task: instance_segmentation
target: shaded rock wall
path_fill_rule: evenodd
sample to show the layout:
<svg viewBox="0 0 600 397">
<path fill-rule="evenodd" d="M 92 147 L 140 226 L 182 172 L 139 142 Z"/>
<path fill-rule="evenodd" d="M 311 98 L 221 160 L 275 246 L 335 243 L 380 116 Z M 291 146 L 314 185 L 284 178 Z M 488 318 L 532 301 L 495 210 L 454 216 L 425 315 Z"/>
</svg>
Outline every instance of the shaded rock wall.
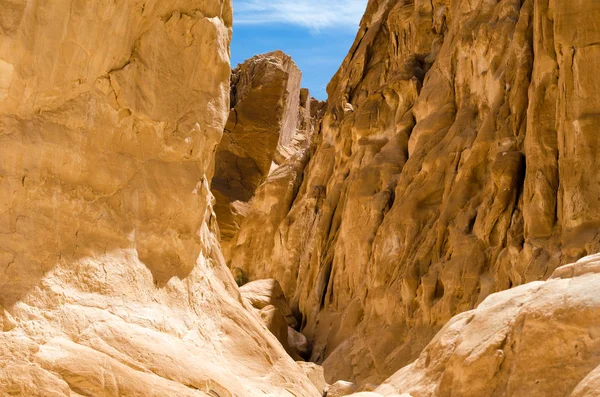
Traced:
<svg viewBox="0 0 600 397">
<path fill-rule="evenodd" d="M 329 98 L 321 129 L 309 153 L 279 169 L 258 190 L 251 210 L 230 247 L 229 266 L 244 268 L 250 279 L 275 278 L 280 282 L 313 345 L 313 360 L 324 364 L 327 380 L 345 379 L 376 383 L 416 358 L 439 329 L 456 314 L 473 308 L 491 293 L 549 277 L 558 266 L 600 249 L 598 234 L 599 210 L 597 175 L 597 138 L 600 77 L 595 71 L 600 55 L 600 30 L 595 22 L 600 15 L 600 4 L 592 0 L 570 3 L 548 0 L 473 1 L 469 0 L 400 1 L 370 0 L 353 47 L 328 88 Z"/>
<path fill-rule="evenodd" d="M 194 396 L 321 395 L 270 333 L 243 302 L 220 253 L 210 190 L 215 152 L 229 112 L 229 45 L 232 21 L 231 1 L 25 1 L 0 0 L 0 251 L 0 396 Z"/>
</svg>

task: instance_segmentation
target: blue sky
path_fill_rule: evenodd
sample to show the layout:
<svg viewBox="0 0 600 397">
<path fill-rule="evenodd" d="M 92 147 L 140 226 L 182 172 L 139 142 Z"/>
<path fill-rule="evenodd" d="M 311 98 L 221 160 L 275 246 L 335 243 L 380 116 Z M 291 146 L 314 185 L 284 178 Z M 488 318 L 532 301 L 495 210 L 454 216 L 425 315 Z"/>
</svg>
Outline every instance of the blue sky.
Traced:
<svg viewBox="0 0 600 397">
<path fill-rule="evenodd" d="M 359 23 L 366 7 L 367 0 L 233 0 L 234 8 L 234 29 L 231 47 L 232 67 L 255 55 L 280 49 L 291 56 L 303 73 L 303 87 L 309 88 L 312 96 L 322 100 L 326 99 L 326 86 L 339 67 L 348 52 L 357 32 Z"/>
</svg>

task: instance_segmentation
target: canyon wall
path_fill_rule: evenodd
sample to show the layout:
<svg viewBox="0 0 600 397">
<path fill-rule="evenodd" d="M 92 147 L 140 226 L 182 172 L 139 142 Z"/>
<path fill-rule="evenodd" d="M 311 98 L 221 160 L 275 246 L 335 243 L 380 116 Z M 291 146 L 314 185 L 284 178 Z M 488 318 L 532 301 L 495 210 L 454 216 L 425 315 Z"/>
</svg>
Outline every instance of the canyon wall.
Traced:
<svg viewBox="0 0 600 397">
<path fill-rule="evenodd" d="M 344 379 L 359 383 L 364 396 L 399 395 L 416 397 L 536 395 L 586 397 L 598 395 L 600 355 L 599 262 L 597 255 L 563 266 L 600 249 L 600 193 L 597 156 L 600 97 L 600 2 L 585 0 L 370 0 L 354 44 L 329 86 L 326 108 L 300 87 L 300 73 L 289 57 L 280 52 L 257 56 L 230 74 L 229 49 L 233 23 L 230 0 L 74 0 L 36 1 L 0 0 L 0 396 L 278 396 L 317 397 L 325 387 L 320 367 L 291 359 L 306 356 L 323 365 L 328 382 Z M 262 280 L 239 290 L 228 266 L 242 279 Z M 356 386 L 342 382 L 338 389 L 355 390 Z"/>
<path fill-rule="evenodd" d="M 249 279 L 275 278 L 280 282 L 312 345 L 312 360 L 323 364 L 328 380 L 344 379 L 362 382 L 379 382 L 418 357 L 435 334 L 455 315 L 478 306 L 489 294 L 549 277 L 557 267 L 599 250 L 600 207 L 597 168 L 600 75 L 595 73 L 600 57 L 600 4 L 592 0 L 578 0 L 569 3 L 552 0 L 370 0 L 353 46 L 328 88 L 329 99 L 320 130 L 313 137 L 310 149 L 283 165 L 258 188 L 249 213 L 226 253 L 229 267 L 243 269 Z"/>
<path fill-rule="evenodd" d="M 210 186 L 214 167 L 214 155 L 229 113 L 230 77 L 229 48 L 232 26 L 231 2 L 226 0 L 113 1 L 95 0 L 20 1 L 2 0 L 0 20 L 0 396 L 256 396 L 260 395 L 313 396 L 320 395 L 240 295 L 221 254 Z"/>
<path fill-rule="evenodd" d="M 599 395 L 600 355 L 600 300 L 596 290 L 600 279 L 600 258 L 597 254 L 560 268 L 545 282 L 537 281 L 489 296 L 474 310 L 460 314 L 447 323 L 415 362 L 403 368 L 368 395 L 372 397 L 387 396 L 424 397 L 460 396 L 466 397 L 519 396 L 546 396 L 595 397 Z"/>
</svg>

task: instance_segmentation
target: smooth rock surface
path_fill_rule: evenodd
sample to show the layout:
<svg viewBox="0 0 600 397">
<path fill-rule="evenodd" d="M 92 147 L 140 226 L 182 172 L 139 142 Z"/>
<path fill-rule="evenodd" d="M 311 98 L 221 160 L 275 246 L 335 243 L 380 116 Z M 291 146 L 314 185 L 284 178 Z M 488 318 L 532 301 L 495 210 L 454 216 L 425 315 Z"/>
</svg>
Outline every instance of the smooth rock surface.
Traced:
<svg viewBox="0 0 600 397">
<path fill-rule="evenodd" d="M 221 254 L 210 188 L 216 150 L 229 112 L 229 44 L 232 26 L 231 2 L 223 0 L 113 1 L 91 0 L 20 1 L 0 0 L 0 270 L 0 396 L 70 396 L 321 396 L 241 297 Z"/>
<path fill-rule="evenodd" d="M 328 387 L 327 396 L 330 397 L 340 397 L 350 395 L 357 391 L 358 387 L 357 385 L 351 382 L 339 380 L 334 383 Z M 358 393 L 361 394 L 363 393 Z"/>
<path fill-rule="evenodd" d="M 308 359 L 310 356 L 310 346 L 306 337 L 301 333 L 297 331 L 293 328 L 288 326 L 287 341 L 292 351 L 296 353 L 304 359 Z"/>
<path fill-rule="evenodd" d="M 323 367 L 313 363 L 307 362 L 298 361 L 297 363 L 302 370 L 315 386 L 316 388 L 324 394 L 328 386 L 325 380 Z"/>
<path fill-rule="evenodd" d="M 353 47 L 328 88 L 329 99 L 318 134 L 313 135 L 311 149 L 286 162 L 257 189 L 247 216 L 226 253 L 229 267 L 241 267 L 250 279 L 277 278 L 313 347 L 311 360 L 323 364 L 327 380 L 347 379 L 361 383 L 378 383 L 417 358 L 437 332 L 456 314 L 473 309 L 492 293 L 549 277 L 557 267 L 600 250 L 600 210 L 597 157 L 600 96 L 600 45 L 600 4 L 596 1 L 513 0 L 497 1 L 449 0 L 370 0 Z"/>
<path fill-rule="evenodd" d="M 242 286 L 239 290 L 241 295 L 255 308 L 260 310 L 267 306 L 271 305 L 277 308 L 281 313 L 285 319 L 288 325 L 294 328 L 298 325 L 287 300 L 279 283 L 273 279 L 268 279 L 266 280 L 259 280 L 248 283 Z"/>
</svg>

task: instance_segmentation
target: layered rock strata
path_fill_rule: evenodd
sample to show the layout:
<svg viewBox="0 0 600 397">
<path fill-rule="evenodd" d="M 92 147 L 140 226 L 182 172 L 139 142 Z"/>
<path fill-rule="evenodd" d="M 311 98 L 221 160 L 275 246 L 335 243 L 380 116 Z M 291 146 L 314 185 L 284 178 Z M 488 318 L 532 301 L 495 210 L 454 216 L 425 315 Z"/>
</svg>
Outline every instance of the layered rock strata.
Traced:
<svg viewBox="0 0 600 397">
<path fill-rule="evenodd" d="M 377 383 L 417 358 L 439 329 L 456 314 L 474 308 L 492 293 L 549 277 L 558 266 L 600 250 L 598 184 L 596 157 L 600 76 L 596 71 L 600 55 L 599 3 L 593 0 L 578 0 L 574 3 L 544 0 L 473 1 L 469 0 L 370 1 L 353 47 L 328 88 L 329 98 L 321 128 L 310 153 L 280 167 L 258 188 L 249 213 L 230 246 L 229 265 L 243 269 L 250 279 L 275 278 L 280 282 L 313 346 L 312 360 L 323 364 L 328 382 L 338 379 Z"/>
<path fill-rule="evenodd" d="M 229 112 L 229 45 L 232 21 L 231 2 L 223 0 L 115 1 L 55 1 L 49 2 L 1 1 L 0 32 L 0 396 L 253 396 L 264 395 L 321 396 L 241 297 L 220 252 L 210 190 L 215 152 Z"/>
</svg>

